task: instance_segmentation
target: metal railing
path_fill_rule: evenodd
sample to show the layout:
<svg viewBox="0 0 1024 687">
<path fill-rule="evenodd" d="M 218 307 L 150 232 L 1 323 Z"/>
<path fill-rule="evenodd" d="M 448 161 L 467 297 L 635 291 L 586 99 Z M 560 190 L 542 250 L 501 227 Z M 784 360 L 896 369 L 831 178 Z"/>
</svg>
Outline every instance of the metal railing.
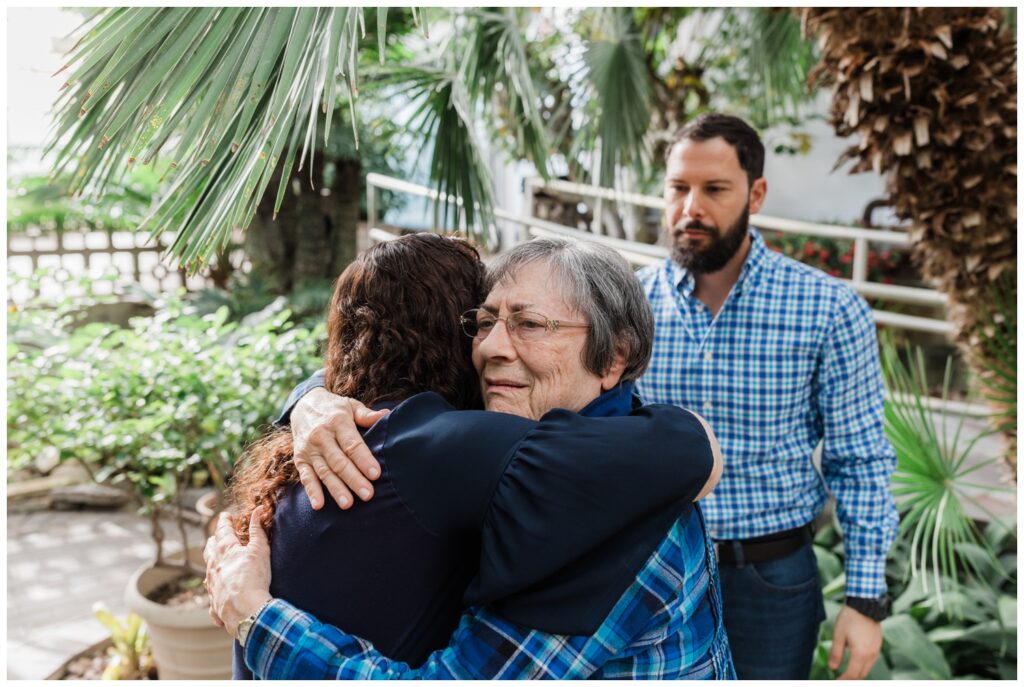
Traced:
<svg viewBox="0 0 1024 687">
<path fill-rule="evenodd" d="M 878 284 L 866 281 L 866 243 L 876 241 L 901 246 L 910 245 L 905 232 L 877 230 L 827 225 L 756 215 L 750 218 L 759 227 L 793 233 L 855 240 L 856 251 L 865 256 L 864 269 L 851 280 L 844 280 L 863 295 L 900 302 L 929 305 L 945 304 L 945 297 L 933 290 Z M 535 217 L 517 215 L 496 207 L 494 213 L 496 219 L 513 223 L 526 228 L 534 236 L 552 235 L 596 242 L 613 248 L 634 265 L 654 264 L 663 261 L 669 254 L 665 247 L 579 231 Z M 436 201 L 462 204 L 462 198 L 451 198 L 427 187 L 375 173 L 368 173 L 367 179 L 368 237 L 375 242 L 393 240 L 399 236 L 380 227 L 376 199 L 376 189 L 386 189 Z M 953 330 L 947 321 L 872 310 L 877 323 L 891 327 L 946 334 Z M 659 198 L 579 185 L 568 182 L 549 182 L 548 188 L 574 193 L 585 188 L 607 200 L 629 202 L 646 207 L 663 209 L 663 201 Z M 931 411 L 976 417 L 987 417 L 991 411 L 983 405 L 927 397 L 923 402 Z M 535 180 L 528 180 L 528 184 L 536 185 Z M 896 395 L 896 401 L 907 401 Z"/>
<path fill-rule="evenodd" d="M 853 241 L 852 279 L 842 279 L 862 296 L 915 305 L 946 306 L 946 296 L 934 290 L 875 283 L 868 280 L 868 243 L 881 243 L 896 247 L 908 247 L 912 244 L 905 231 L 879 230 L 815 223 L 756 214 L 749 219 L 758 228 L 792 234 Z M 606 200 L 664 211 L 664 200 L 659 197 L 625 192 L 559 180 L 545 181 L 537 176 L 526 180 L 526 187 L 531 195 L 534 189 L 545 189 L 582 197 Z M 893 327 L 948 335 L 953 332 L 952 324 L 944 320 L 915 316 L 874 309 L 875 320 L 880 324 Z M 605 237 L 562 227 L 556 233 L 594 240 Z M 650 264 L 639 259 L 633 259 L 625 253 L 631 249 L 625 247 L 619 250 L 635 264 Z M 667 255 L 667 249 L 659 247 L 661 252 L 650 262 L 662 261 Z M 623 241 L 634 246 L 647 246 L 636 242 Z M 534 236 L 540 232 L 528 229 Z"/>
<path fill-rule="evenodd" d="M 795 234 L 854 241 L 853 278 L 845 281 L 862 296 L 915 305 L 946 305 L 945 296 L 935 290 L 875 283 L 867 280 L 867 243 L 882 243 L 902 247 L 910 246 L 910 241 L 905 232 L 829 225 L 773 217 L 757 214 L 750 219 L 759 228 Z M 668 248 L 580 231 L 528 215 L 517 215 L 496 207 L 493 213 L 497 219 L 514 223 L 525 228 L 533 236 L 552 235 L 601 243 L 615 249 L 634 265 L 646 265 L 661 262 L 668 256 Z M 547 182 L 537 178 L 527 179 L 527 188 L 543 188 L 586 197 L 599 198 L 656 209 L 664 209 L 664 202 L 661 198 L 555 180 Z M 382 188 L 443 202 L 463 203 L 460 198 L 449 199 L 430 188 L 375 173 L 367 174 L 367 199 L 369 227 L 374 228 L 378 223 L 376 189 Z M 947 335 L 953 331 L 951 323 L 943 319 L 930 318 L 873 309 L 875 321 L 884 326 Z"/>
</svg>

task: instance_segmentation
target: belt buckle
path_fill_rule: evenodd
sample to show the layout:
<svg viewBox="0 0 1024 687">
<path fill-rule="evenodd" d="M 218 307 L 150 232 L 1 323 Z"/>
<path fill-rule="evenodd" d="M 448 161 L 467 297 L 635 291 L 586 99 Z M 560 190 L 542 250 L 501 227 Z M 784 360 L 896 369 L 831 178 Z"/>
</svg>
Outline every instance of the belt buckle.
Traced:
<svg viewBox="0 0 1024 687">
<path fill-rule="evenodd" d="M 716 558 L 716 562 L 721 562 L 722 556 L 722 551 L 728 549 L 732 554 L 732 560 L 729 561 L 730 565 L 734 565 L 738 568 L 744 567 L 747 563 L 746 557 L 743 550 L 743 546 L 740 540 L 714 541 Z"/>
</svg>

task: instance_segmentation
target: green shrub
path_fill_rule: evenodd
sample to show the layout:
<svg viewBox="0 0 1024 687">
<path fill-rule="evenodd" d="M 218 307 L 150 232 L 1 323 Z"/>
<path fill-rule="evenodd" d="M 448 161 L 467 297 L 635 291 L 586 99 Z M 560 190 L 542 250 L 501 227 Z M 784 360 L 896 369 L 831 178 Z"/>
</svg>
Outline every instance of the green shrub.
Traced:
<svg viewBox="0 0 1024 687">
<path fill-rule="evenodd" d="M 819 269 L 835 277 L 848 279 L 852 278 L 854 248 L 853 240 L 812 237 L 769 231 L 763 233 L 766 244 L 769 248 Z M 867 261 L 868 281 L 877 283 L 921 286 L 920 279 L 912 263 L 910 250 L 905 248 L 877 247 L 869 244 Z"/>
<path fill-rule="evenodd" d="M 882 652 L 868 679 L 1016 679 L 1017 646 L 1016 527 L 995 520 L 984 527 L 985 546 L 999 553 L 997 559 L 976 554 L 977 569 L 961 570 L 960 580 L 939 575 L 944 602 L 940 608 L 933 578 L 925 575 L 911 576 L 911 556 L 909 542 L 897 540 L 887 566 L 886 577 L 893 600 L 893 615 L 882 623 L 884 642 Z M 834 525 L 825 528 L 816 536 L 815 547 L 824 590 L 827 619 L 823 625 L 810 679 L 832 679 L 845 670 L 845 662 L 838 672 L 827 668 L 834 624 L 843 602 L 843 552 L 840 538 Z"/>
<path fill-rule="evenodd" d="M 219 486 L 244 447 L 268 428 L 290 388 L 322 364 L 318 350 L 325 333 L 322 323 L 310 329 L 291 325 L 288 311 L 269 311 L 241 323 L 227 321 L 227 307 L 203 316 L 194 314 L 179 294 L 166 298 L 153 317 L 135 318 L 128 329 L 97 322 L 72 329 L 74 305 L 66 302 L 53 309 L 27 307 L 8 312 L 8 469 L 24 466 L 47 447 L 57 448 L 61 461 L 76 460 L 86 466 L 98 482 L 128 485 L 157 527 L 157 512 L 187 485 L 193 471 L 206 470 Z M 160 535 L 154 528 L 160 561 Z"/>
<path fill-rule="evenodd" d="M 900 528 L 887 564 L 886 579 L 893 601 L 893 615 L 882 623 L 884 642 L 882 654 L 868 677 L 872 679 L 1016 679 L 1016 525 L 1002 522 L 976 497 L 977 490 L 1010 491 L 1007 487 L 973 482 L 977 469 L 998 459 L 968 460 L 982 435 L 970 438 L 964 430 L 966 416 L 958 416 L 945 406 L 950 390 L 951 367 L 948 363 L 941 396 L 944 413 L 925 407 L 923 400 L 929 395 L 921 350 L 907 350 L 904 363 L 891 336 L 882 336 L 881 364 L 890 396 L 885 405 L 885 429 L 899 460 L 892 484 L 901 516 Z M 832 679 L 846 668 L 833 672 L 827 667 L 833 627 L 844 600 L 843 547 L 834 523 L 817 534 L 815 545 L 827 613 L 810 678 Z M 968 515 L 967 504 L 989 515 L 990 522 L 982 527 Z"/>
</svg>

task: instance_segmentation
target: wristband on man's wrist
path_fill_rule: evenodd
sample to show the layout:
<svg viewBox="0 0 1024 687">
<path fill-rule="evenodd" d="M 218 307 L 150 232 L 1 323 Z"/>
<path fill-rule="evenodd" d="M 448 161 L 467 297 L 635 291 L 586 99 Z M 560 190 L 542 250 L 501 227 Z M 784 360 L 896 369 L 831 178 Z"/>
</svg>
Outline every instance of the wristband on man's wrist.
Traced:
<svg viewBox="0 0 1024 687">
<path fill-rule="evenodd" d="M 891 615 L 891 599 L 887 593 L 877 598 L 864 597 L 847 597 L 845 603 L 849 607 L 867 617 L 880 622 Z"/>
</svg>

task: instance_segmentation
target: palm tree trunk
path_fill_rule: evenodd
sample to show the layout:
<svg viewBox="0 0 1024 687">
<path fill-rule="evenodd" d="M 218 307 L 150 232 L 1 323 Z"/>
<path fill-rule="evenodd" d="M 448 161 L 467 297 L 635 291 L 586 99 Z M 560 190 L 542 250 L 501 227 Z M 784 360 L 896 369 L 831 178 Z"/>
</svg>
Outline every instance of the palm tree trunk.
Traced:
<svg viewBox="0 0 1024 687">
<path fill-rule="evenodd" d="M 818 36 L 823 58 L 810 77 L 833 87 L 832 123 L 838 135 L 859 138 L 840 160 L 855 159 L 854 173 L 868 170 L 888 175 L 888 189 L 896 216 L 910 223 L 915 255 L 925 277 L 947 296 L 956 340 L 984 389 L 990 385 L 993 365 L 1011 375 L 1015 388 L 1016 326 L 1011 332 L 993 297 L 993 283 L 1010 283 L 1015 301 L 1016 289 L 1017 86 L 1015 37 L 1002 25 L 1003 13 L 995 8 L 934 8 L 808 9 L 800 10 L 805 28 Z M 1016 476 L 1016 419 L 1005 431 L 1011 443 L 1006 458 Z M 1012 337 L 1013 364 L 1008 365 L 999 352 Z"/>
<path fill-rule="evenodd" d="M 284 294 L 292 291 L 303 282 L 334 280 L 355 257 L 357 224 L 359 219 L 362 176 L 360 160 L 336 160 L 325 162 L 318 158 L 314 164 L 313 189 L 307 172 L 294 172 L 279 213 L 274 217 L 273 206 L 280 177 L 275 178 L 258 206 L 256 215 L 246 234 L 246 251 L 252 263 L 253 271 L 261 276 L 273 292 Z M 329 186 L 324 185 L 325 177 L 331 182 Z"/>
</svg>

